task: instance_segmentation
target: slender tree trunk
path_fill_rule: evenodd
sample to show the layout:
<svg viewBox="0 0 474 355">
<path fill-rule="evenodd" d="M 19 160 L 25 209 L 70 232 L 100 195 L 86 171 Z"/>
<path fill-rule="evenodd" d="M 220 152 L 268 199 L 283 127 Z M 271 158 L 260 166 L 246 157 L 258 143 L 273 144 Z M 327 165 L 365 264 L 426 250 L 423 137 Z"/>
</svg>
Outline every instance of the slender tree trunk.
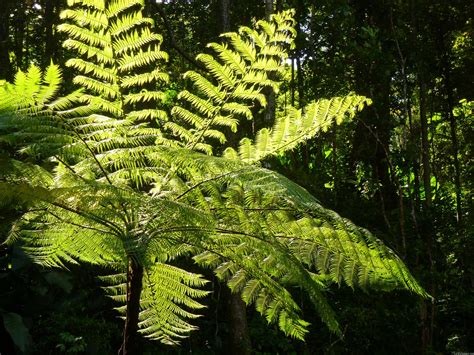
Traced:
<svg viewBox="0 0 474 355">
<path fill-rule="evenodd" d="M 298 96 L 299 108 L 300 108 L 304 107 L 305 103 L 304 82 L 304 76 L 303 72 L 302 63 L 300 58 L 299 55 L 296 59 L 297 67 L 297 78 L 298 92 Z"/>
<path fill-rule="evenodd" d="M 265 2 L 265 15 L 267 20 L 270 20 L 271 15 L 273 14 L 275 9 L 274 8 L 274 0 L 264 0 Z"/>
<path fill-rule="evenodd" d="M 10 49 L 9 42 L 9 28 L 10 6 L 10 0 L 1 0 L 0 3 L 0 79 L 5 79 L 11 81 L 13 77 L 13 70 L 11 61 L 9 53 Z"/>
<path fill-rule="evenodd" d="M 436 291 L 436 280 L 434 276 L 435 268 L 433 257 L 434 231 L 430 215 L 432 199 L 431 182 L 431 167 L 430 163 L 431 159 L 429 145 L 427 111 L 427 77 L 425 55 L 418 49 L 423 48 L 423 40 L 425 33 L 425 29 L 421 27 L 418 21 L 420 14 L 428 10 L 424 5 L 425 4 L 411 0 L 408 3 L 413 30 L 412 33 L 412 46 L 415 50 L 414 54 L 417 71 L 417 75 L 419 95 L 419 111 L 421 131 L 421 160 L 422 172 L 420 175 L 419 165 L 415 160 L 413 168 L 416 210 L 412 212 L 415 228 L 419 234 L 422 247 L 417 257 L 417 264 L 425 270 L 429 267 L 429 275 L 425 282 L 428 286 L 428 291 L 434 298 Z M 433 341 L 433 334 L 435 315 L 435 308 L 430 300 L 420 300 L 420 338 L 421 346 L 420 353 L 426 354 L 431 352 Z M 419 226 L 417 222 L 416 213 L 422 208 L 423 210 L 423 221 Z M 420 194 L 420 183 L 422 179 L 425 194 L 424 201 L 421 201 Z M 410 126 L 413 134 L 412 120 L 410 115 Z"/>
<path fill-rule="evenodd" d="M 58 42 L 55 37 L 54 28 L 56 24 L 58 17 L 59 5 L 58 0 L 46 0 L 45 5 L 45 16 L 44 20 L 45 28 L 45 53 L 44 58 L 45 64 L 48 64 L 51 59 L 56 59 L 55 56 L 58 46 Z"/>
<path fill-rule="evenodd" d="M 267 105 L 265 109 L 264 122 L 264 126 L 269 126 L 275 121 L 276 101 L 276 96 L 273 90 L 271 88 L 267 90 L 269 91 L 266 96 L 267 96 Z"/>
<path fill-rule="evenodd" d="M 337 125 L 334 125 L 332 131 L 332 146 L 333 150 L 332 153 L 333 172 L 332 170 L 333 178 L 333 189 L 334 207 L 337 208 L 338 206 L 338 191 L 339 185 L 338 180 L 339 182 L 338 169 L 338 154 L 337 137 L 338 130 Z"/>
<path fill-rule="evenodd" d="M 221 10 L 221 27 L 222 33 L 225 33 L 230 31 L 230 0 L 220 0 Z"/>
<path fill-rule="evenodd" d="M 276 0 L 276 12 L 281 12 L 283 9 L 283 5 L 282 0 Z"/>
<path fill-rule="evenodd" d="M 450 131 L 452 143 L 452 152 L 454 168 L 454 177 L 456 200 L 456 212 L 457 222 L 460 223 L 462 222 L 462 196 L 461 177 L 459 159 L 459 146 L 457 132 L 457 125 L 456 118 L 453 113 L 454 104 L 453 91 L 451 83 L 450 68 L 449 61 L 446 54 L 444 57 L 445 85 L 447 96 L 447 114 L 449 118 L 450 124 Z"/>
<path fill-rule="evenodd" d="M 138 327 L 139 316 L 140 298 L 142 289 L 143 275 L 143 267 L 137 263 L 137 262 L 130 258 L 127 274 L 127 294 L 126 317 L 123 334 L 123 343 L 119 351 L 119 355 L 132 355 L 136 354 L 136 342 Z"/>
<path fill-rule="evenodd" d="M 353 6 L 358 30 L 370 25 L 377 30 L 377 37 L 381 45 L 370 48 L 370 54 L 362 52 L 355 64 L 355 81 L 356 91 L 373 99 L 373 105 L 362 112 L 353 139 L 353 160 L 352 167 L 356 167 L 355 160 L 362 160 L 371 166 L 375 182 L 379 185 L 377 193 L 380 203 L 381 216 L 391 232 L 390 223 L 387 212 L 399 207 L 399 198 L 396 187 L 392 178 L 395 174 L 390 167 L 389 148 L 393 122 L 391 118 L 390 99 L 392 73 L 395 69 L 393 65 L 393 41 L 386 40 L 391 32 L 389 12 L 382 8 L 382 3 L 375 3 L 368 1 L 350 1 Z M 363 47 L 365 39 L 361 37 L 358 40 Z"/>
<path fill-rule="evenodd" d="M 426 84 L 423 75 L 419 75 L 419 81 L 420 115 L 422 156 L 423 176 L 423 183 L 425 195 L 424 206 L 424 211 L 425 221 L 422 233 L 424 237 L 423 243 L 429 267 L 431 280 L 429 282 L 430 286 L 428 291 L 433 297 L 436 287 L 434 279 L 433 242 L 433 227 L 431 224 L 431 205 L 432 201 L 430 156 L 428 130 L 428 125 L 426 105 Z M 429 352 L 432 347 L 433 335 L 434 308 L 430 301 L 423 300 L 421 306 L 421 311 L 420 315 L 421 323 L 421 352 L 425 354 Z"/>
<path fill-rule="evenodd" d="M 295 106 L 295 68 L 296 62 L 295 58 L 291 58 L 291 86 L 290 84 L 291 92 L 291 104 L 294 108 Z"/>
<path fill-rule="evenodd" d="M 413 174 L 413 180 L 415 204 L 414 209 L 415 212 L 418 213 L 420 212 L 420 206 L 421 202 L 420 195 L 420 182 L 419 161 L 418 157 L 412 164 Z M 413 120 L 411 106 L 411 101 L 409 101 L 410 107 L 408 112 L 409 122 L 410 135 L 414 140 L 417 135 L 413 126 Z"/>
<path fill-rule="evenodd" d="M 430 156 L 429 148 L 428 125 L 426 111 L 426 85 L 422 76 L 419 80 L 419 91 L 420 103 L 419 107 L 420 111 L 421 136 L 422 146 L 422 155 L 423 177 L 425 196 L 425 205 L 428 209 L 431 205 L 431 179 Z"/>
<path fill-rule="evenodd" d="M 423 243 L 430 272 L 430 286 L 428 290 L 433 297 L 436 287 L 434 277 L 433 244 L 433 227 L 431 224 L 431 207 L 432 201 L 430 156 L 428 130 L 428 124 L 426 108 L 426 84 L 422 75 L 419 77 L 420 111 L 421 139 L 422 150 L 423 184 L 425 193 L 424 210 L 425 221 L 423 230 L 424 239 Z M 434 306 L 429 300 L 422 301 L 420 319 L 421 317 L 421 343 L 422 353 L 428 353 L 432 347 L 433 339 Z"/>
<path fill-rule="evenodd" d="M 230 316 L 230 320 L 232 332 L 231 341 L 231 346 L 230 353 L 233 355 L 251 355 L 251 342 L 249 334 L 247 321 L 246 310 L 246 306 L 239 294 L 231 294 L 229 301 Z"/>
<path fill-rule="evenodd" d="M 264 91 L 267 101 L 267 105 L 265 109 L 263 126 L 268 126 L 272 124 L 275 120 L 276 102 L 276 97 L 275 93 L 272 88 L 266 88 Z M 274 0 L 265 0 L 265 16 L 267 20 L 270 20 L 271 16 L 274 12 Z"/>
<path fill-rule="evenodd" d="M 17 7 L 18 9 L 14 18 L 14 26 L 15 30 L 14 39 L 14 50 L 16 61 L 16 69 L 24 69 L 24 67 L 28 62 L 28 55 L 26 50 L 25 52 L 25 43 L 28 38 L 26 11 L 26 5 L 24 0 L 18 1 Z"/>
<path fill-rule="evenodd" d="M 393 13 L 391 9 L 390 14 L 390 19 L 392 30 L 393 35 L 395 40 L 397 50 L 399 57 L 400 69 L 403 79 L 403 95 L 405 102 L 404 108 L 405 112 L 404 137 L 406 134 L 406 120 L 408 120 L 410 132 L 411 132 L 412 124 L 411 103 L 409 94 L 408 93 L 408 80 L 406 70 L 406 62 L 407 60 L 402 51 L 398 38 L 396 34 L 395 27 L 393 19 Z M 400 229 L 402 240 L 402 245 L 403 257 L 407 256 L 406 255 L 407 247 L 405 229 L 405 210 L 404 205 L 403 190 L 401 185 L 397 177 L 397 181 L 399 196 L 399 221 Z M 408 185 L 410 185 L 410 168 L 408 168 Z M 396 178 L 396 172 L 391 171 Z"/>
</svg>

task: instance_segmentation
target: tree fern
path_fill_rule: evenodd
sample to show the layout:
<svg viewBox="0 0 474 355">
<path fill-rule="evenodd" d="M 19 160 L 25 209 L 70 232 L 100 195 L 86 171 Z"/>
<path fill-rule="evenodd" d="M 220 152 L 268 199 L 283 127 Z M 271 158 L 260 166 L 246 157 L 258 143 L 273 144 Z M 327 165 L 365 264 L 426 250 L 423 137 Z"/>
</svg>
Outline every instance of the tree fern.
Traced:
<svg viewBox="0 0 474 355">
<path fill-rule="evenodd" d="M 195 328 L 190 323 L 201 307 L 198 300 L 206 294 L 202 277 L 178 268 L 173 262 L 179 257 L 193 257 L 197 263 L 214 269 L 215 273 L 272 323 L 276 323 L 288 335 L 302 339 L 309 325 L 300 318 L 300 309 L 288 289 L 296 285 L 306 290 L 322 319 L 333 332 L 340 332 L 336 317 L 325 296 L 325 287 L 332 283 L 345 283 L 352 287 L 384 289 L 403 288 L 427 297 L 395 253 L 368 232 L 323 207 L 307 191 L 280 175 L 254 164 L 264 158 L 293 148 L 330 125 L 356 113 L 369 100 L 355 95 L 312 103 L 301 111 L 293 110 L 274 125 L 259 132 L 254 143 L 248 139 L 242 141 L 239 150 L 227 149 L 223 157 L 212 156 L 212 141 L 226 142 L 226 127 L 236 130 L 240 119 L 251 119 L 255 104 L 265 105 L 264 87 L 278 89 L 285 58 L 294 38 L 292 11 L 274 15 L 270 21 L 259 21 L 254 29 L 244 27 L 237 33 L 225 34 L 223 44 L 210 44 L 217 57 L 205 53 L 197 58 L 208 70 L 207 75 L 191 72 L 186 73 L 194 88 L 180 94 L 181 104 L 173 109 L 170 121 L 161 107 L 162 89 L 169 79 L 160 66 L 168 55 L 160 50 L 161 36 L 152 33 L 152 20 L 142 17 L 143 0 L 69 0 L 70 8 L 61 15 L 67 22 L 59 27 L 69 35 L 64 46 L 80 54 L 66 63 L 80 73 L 73 81 L 83 89 L 64 98 L 52 100 L 56 81 L 52 72 L 42 79 L 48 90 L 42 90 L 41 75 L 37 71 L 18 79 L 30 82 L 27 87 L 10 96 L 15 100 L 20 93 L 35 93 L 25 112 L 17 102 L 1 101 L 14 120 L 3 120 L 2 139 L 25 154 L 40 153 L 55 163 L 52 174 L 39 167 L 12 161 L 3 162 L 17 167 L 0 178 L 1 196 L 21 194 L 32 206 L 12 228 L 9 244 L 20 240 L 25 251 L 41 266 L 66 268 L 69 263 L 88 263 L 109 269 L 112 275 L 104 278 L 108 294 L 124 306 L 125 324 L 123 353 L 129 352 L 130 336 L 139 328 L 145 336 L 173 345 Z M 36 170 L 44 174 L 43 183 L 28 182 L 24 177 Z"/>
</svg>

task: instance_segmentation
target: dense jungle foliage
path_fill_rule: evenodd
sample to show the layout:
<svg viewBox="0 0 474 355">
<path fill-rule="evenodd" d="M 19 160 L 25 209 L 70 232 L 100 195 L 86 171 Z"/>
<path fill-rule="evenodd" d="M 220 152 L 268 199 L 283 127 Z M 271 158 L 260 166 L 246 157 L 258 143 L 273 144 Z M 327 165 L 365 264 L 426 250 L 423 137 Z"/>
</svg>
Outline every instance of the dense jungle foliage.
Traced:
<svg viewBox="0 0 474 355">
<path fill-rule="evenodd" d="M 472 166 L 474 90 L 473 5 L 471 1 L 267 0 L 260 1 L 196 0 L 0 0 L 0 354 L 31 353 L 140 354 L 184 353 L 283 354 L 385 354 L 474 352 L 474 229 L 472 225 Z"/>
</svg>

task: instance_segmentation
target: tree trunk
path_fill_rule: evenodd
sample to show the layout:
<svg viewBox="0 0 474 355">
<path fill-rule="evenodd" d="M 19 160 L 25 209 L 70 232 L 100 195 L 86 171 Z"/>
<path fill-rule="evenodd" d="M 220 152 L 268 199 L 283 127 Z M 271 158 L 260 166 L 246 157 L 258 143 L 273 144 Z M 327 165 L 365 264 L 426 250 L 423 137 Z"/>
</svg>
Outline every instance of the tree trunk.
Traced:
<svg viewBox="0 0 474 355">
<path fill-rule="evenodd" d="M 264 121 L 263 125 L 267 127 L 271 125 L 272 125 L 275 120 L 276 102 L 276 96 L 273 90 L 274 89 L 268 88 L 268 92 L 266 93 L 267 99 L 267 105 L 265 109 L 264 120 Z"/>
<path fill-rule="evenodd" d="M 14 35 L 14 50 L 16 61 L 16 69 L 25 69 L 27 65 L 28 61 L 28 51 L 25 51 L 25 42 L 28 41 L 28 32 L 26 12 L 27 5 L 26 5 L 24 0 L 20 0 L 17 5 L 18 10 L 15 15 L 13 19 L 15 32 Z"/>
<path fill-rule="evenodd" d="M 429 148 L 428 125 L 426 111 L 426 85 L 422 77 L 419 80 L 419 89 L 420 103 L 419 107 L 420 111 L 421 136 L 422 146 L 422 157 L 423 173 L 423 177 L 425 196 L 425 206 L 427 210 L 431 205 L 431 180 L 430 157 Z"/>
<path fill-rule="evenodd" d="M 298 94 L 298 108 L 303 108 L 305 104 L 304 79 L 304 76 L 301 58 L 303 54 L 306 51 L 307 43 L 305 43 L 306 34 L 304 29 L 302 28 L 304 21 L 305 17 L 305 13 L 308 9 L 306 7 L 305 3 L 301 0 L 296 0 L 296 13 L 295 18 L 297 22 L 296 30 L 297 32 L 297 36 L 295 42 L 295 47 L 296 77 L 297 83 L 294 84 L 297 86 Z"/>
<path fill-rule="evenodd" d="M 276 101 L 276 97 L 275 93 L 272 88 L 266 88 L 264 91 L 267 101 L 267 105 L 265 109 L 264 117 L 263 126 L 269 126 L 275 121 Z M 271 16 L 274 12 L 274 4 L 273 0 L 265 0 L 265 16 L 267 20 L 270 20 Z M 269 78 L 272 79 L 274 78 Z"/>
<path fill-rule="evenodd" d="M 393 41 L 387 39 L 391 33 L 389 13 L 382 10 L 382 5 L 378 3 L 373 5 L 369 2 L 357 1 L 351 1 L 354 10 L 358 32 L 367 25 L 377 30 L 377 40 L 379 44 L 360 51 L 355 64 L 355 84 L 356 92 L 372 98 L 373 104 L 358 115 L 360 119 L 355 130 L 353 141 L 352 165 L 355 170 L 357 160 L 365 162 L 372 168 L 374 182 L 378 185 L 375 196 L 379 198 L 381 216 L 390 232 L 391 228 L 387 213 L 399 207 L 399 197 L 392 177 L 396 173 L 390 170 L 390 161 L 389 148 L 392 131 L 393 121 L 391 117 L 390 99 L 392 72 L 396 69 L 393 64 Z M 365 41 L 364 37 L 358 37 L 360 48 L 364 46 Z"/>
<path fill-rule="evenodd" d="M 221 33 L 225 33 L 230 31 L 230 0 L 221 0 L 221 28 Z"/>
<path fill-rule="evenodd" d="M 137 262 L 130 258 L 127 274 L 127 294 L 126 313 L 126 317 L 123 334 L 123 343 L 119 351 L 119 355 L 132 355 L 136 354 L 136 342 L 138 327 L 140 301 L 140 297 L 142 289 L 143 273 L 143 267 L 137 263 Z"/>
<path fill-rule="evenodd" d="M 419 82 L 419 108 L 421 131 L 421 152 L 423 171 L 423 183 L 425 195 L 425 199 L 423 204 L 424 208 L 424 224 L 422 228 L 423 244 L 430 272 L 429 288 L 428 291 L 434 298 L 434 293 L 436 287 L 433 274 L 434 272 L 433 249 L 433 227 L 431 224 L 431 212 L 430 214 L 432 200 L 431 181 L 430 151 L 429 148 L 428 125 L 426 105 L 426 84 L 423 73 L 419 74 L 418 78 Z M 430 300 L 422 300 L 420 315 L 421 325 L 421 351 L 423 354 L 427 353 L 432 349 L 433 335 L 434 308 Z M 420 68 L 423 68 L 423 63 L 420 63 Z"/>
<path fill-rule="evenodd" d="M 276 0 L 276 11 L 279 12 L 283 11 L 283 7 L 282 0 Z"/>
<path fill-rule="evenodd" d="M 274 13 L 274 1 L 272 0 L 264 0 L 265 2 L 265 15 L 267 20 L 270 20 L 271 15 Z"/>
<path fill-rule="evenodd" d="M 231 294 L 229 300 L 229 305 L 230 313 L 229 311 L 232 336 L 231 337 L 231 344 L 230 353 L 233 355 L 251 355 L 251 342 L 249 334 L 246 313 L 246 305 L 242 300 L 239 294 Z"/>
<path fill-rule="evenodd" d="M 58 18 L 59 5 L 58 0 L 46 0 L 45 5 L 45 16 L 44 20 L 45 28 L 45 53 L 44 58 L 45 64 L 49 64 L 51 59 L 55 60 L 56 53 L 58 46 L 58 41 L 55 36 L 54 29 L 57 22 Z"/>
<path fill-rule="evenodd" d="M 450 131 L 452 143 L 452 152 L 454 168 L 454 179 L 456 199 L 456 214 L 457 222 L 460 223 L 462 222 L 462 196 L 461 177 L 459 159 L 459 148 L 457 132 L 457 125 L 456 118 L 453 113 L 454 104 L 453 91 L 451 83 L 450 68 L 449 61 L 446 54 L 443 61 L 444 63 L 445 88 L 447 95 L 447 114 L 449 118 L 450 126 Z"/>
<path fill-rule="evenodd" d="M 304 77 L 302 65 L 299 55 L 298 55 L 296 59 L 297 67 L 297 76 L 298 94 L 298 98 L 299 108 L 303 108 L 305 104 L 304 82 Z"/>
<path fill-rule="evenodd" d="M 1 0 L 0 3 L 0 79 L 5 79 L 11 81 L 13 77 L 13 69 L 11 64 L 9 50 L 10 52 L 9 41 L 9 27 L 10 5 L 10 0 Z"/>
<path fill-rule="evenodd" d="M 432 199 L 431 188 L 431 172 L 428 128 L 426 95 L 427 89 L 427 60 L 419 48 L 423 48 L 423 36 L 425 32 L 424 28 L 420 27 L 419 20 L 420 14 L 427 10 L 423 4 L 415 1 L 409 1 L 409 5 L 411 21 L 414 31 L 412 31 L 412 41 L 413 45 L 416 65 L 419 95 L 419 109 L 421 132 L 421 161 L 422 171 L 421 174 L 415 161 L 414 170 L 415 190 L 417 210 L 422 207 L 423 212 L 422 217 L 422 222 L 419 226 L 415 220 L 415 226 L 420 235 L 422 248 L 417 263 L 422 264 L 418 266 L 425 270 L 429 267 L 429 277 L 424 281 L 428 286 L 428 292 L 435 298 L 436 285 L 434 275 L 435 267 L 433 259 L 433 237 L 434 233 L 433 226 L 430 215 L 430 211 Z M 420 336 L 421 346 L 420 353 L 425 354 L 430 353 L 432 349 L 433 339 L 434 309 L 434 305 L 428 300 L 420 300 L 420 322 L 421 332 Z M 424 201 L 420 201 L 420 183 L 422 179 L 425 194 Z"/>
</svg>

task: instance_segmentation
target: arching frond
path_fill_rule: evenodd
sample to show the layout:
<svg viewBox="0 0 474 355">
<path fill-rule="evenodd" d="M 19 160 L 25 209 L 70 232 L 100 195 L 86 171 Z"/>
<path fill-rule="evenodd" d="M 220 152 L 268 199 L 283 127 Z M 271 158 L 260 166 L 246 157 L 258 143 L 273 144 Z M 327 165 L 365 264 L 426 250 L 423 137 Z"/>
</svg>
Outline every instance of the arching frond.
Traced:
<svg viewBox="0 0 474 355">
<path fill-rule="evenodd" d="M 350 95 L 343 97 L 335 97 L 328 100 L 324 99 L 312 103 L 308 105 L 302 110 L 293 109 L 285 116 L 277 119 L 272 129 L 263 128 L 257 134 L 254 142 L 247 138 L 241 140 L 239 150 L 239 158 L 248 163 L 254 163 L 273 155 L 276 155 L 294 148 L 298 145 L 313 137 L 320 131 L 324 132 L 334 123 L 340 124 L 346 117 L 353 118 L 356 113 L 364 108 L 365 105 L 370 104 L 370 100 L 361 96 Z M 233 158 L 237 156 L 237 152 L 232 148 L 228 147 L 224 152 L 224 156 Z"/>
<path fill-rule="evenodd" d="M 87 90 L 90 95 L 82 97 L 90 106 L 94 106 L 98 113 L 104 113 L 109 115 L 113 118 L 121 119 L 126 114 L 131 121 L 161 120 L 167 117 L 162 111 L 155 111 L 149 104 L 160 104 L 164 95 L 158 87 L 167 81 L 169 76 L 158 67 L 163 61 L 167 61 L 167 54 L 160 50 L 161 36 L 153 33 L 151 29 L 154 21 L 142 16 L 143 1 L 134 1 L 112 0 L 99 6 L 88 1 L 73 1 L 72 8 L 64 11 L 61 17 L 70 22 L 59 25 L 59 30 L 67 33 L 70 38 L 63 43 L 65 47 L 76 51 L 82 57 L 69 60 L 66 64 L 79 70 L 82 74 L 75 77 L 74 82 Z M 157 87 L 150 93 L 139 93 L 135 91 L 135 87 L 142 87 L 146 84 L 152 84 Z M 147 70 L 151 66 L 158 66 L 152 71 Z"/>
<path fill-rule="evenodd" d="M 251 108 L 257 103 L 265 107 L 266 101 L 261 89 L 268 87 L 278 89 L 284 62 L 287 57 L 287 51 L 292 44 L 295 34 L 293 27 L 292 11 L 287 11 L 273 17 L 269 22 L 263 21 L 257 22 L 256 29 L 244 28 L 238 33 L 230 33 L 223 35 L 224 44 L 212 43 L 208 46 L 216 52 L 216 57 L 208 54 L 199 54 L 196 59 L 201 62 L 208 72 L 207 76 L 194 72 L 188 72 L 185 76 L 193 81 L 194 92 L 181 94 L 180 98 L 185 109 L 175 108 L 172 112 L 174 118 L 174 126 L 169 128 L 172 134 L 179 132 L 179 137 L 188 136 L 188 140 L 182 142 L 182 146 L 196 150 L 200 146 L 204 151 L 212 139 L 216 139 L 222 143 L 226 141 L 225 137 L 215 132 L 222 130 L 222 126 L 235 127 L 239 119 L 253 119 Z M 183 126 L 179 130 L 177 124 Z M 213 134 L 205 133 L 212 130 Z M 186 129 L 189 133 L 183 134 Z"/>
<path fill-rule="evenodd" d="M 208 199 L 212 205 L 209 209 L 216 212 L 216 218 L 221 219 L 222 231 L 206 241 L 208 251 L 195 258 L 200 263 L 212 267 L 220 278 L 229 281 L 231 287 L 240 292 L 247 303 L 251 303 L 260 298 L 267 300 L 257 303 L 257 309 L 264 315 L 268 315 L 264 306 L 286 296 L 275 291 L 275 285 L 267 284 L 279 279 L 278 284 L 294 284 L 304 288 L 312 298 L 321 317 L 333 331 L 338 331 L 337 321 L 322 292 L 321 277 L 328 283 L 344 283 L 352 287 L 388 290 L 396 288 L 408 289 L 425 297 L 429 296 L 409 273 L 405 265 L 397 255 L 366 230 L 357 227 L 348 220 L 325 208 L 305 190 L 278 174 L 261 168 L 250 167 L 227 174 L 216 180 L 211 180 L 201 185 L 222 183 L 220 196 L 226 196 L 215 200 Z M 285 322 L 299 322 L 299 316 L 287 314 L 289 308 L 281 307 L 281 313 L 273 313 L 269 320 L 281 322 L 280 326 L 286 333 L 291 327 Z M 301 330 L 295 336 L 299 337 L 305 332 Z M 301 263 L 307 267 L 301 268 Z"/>
</svg>

